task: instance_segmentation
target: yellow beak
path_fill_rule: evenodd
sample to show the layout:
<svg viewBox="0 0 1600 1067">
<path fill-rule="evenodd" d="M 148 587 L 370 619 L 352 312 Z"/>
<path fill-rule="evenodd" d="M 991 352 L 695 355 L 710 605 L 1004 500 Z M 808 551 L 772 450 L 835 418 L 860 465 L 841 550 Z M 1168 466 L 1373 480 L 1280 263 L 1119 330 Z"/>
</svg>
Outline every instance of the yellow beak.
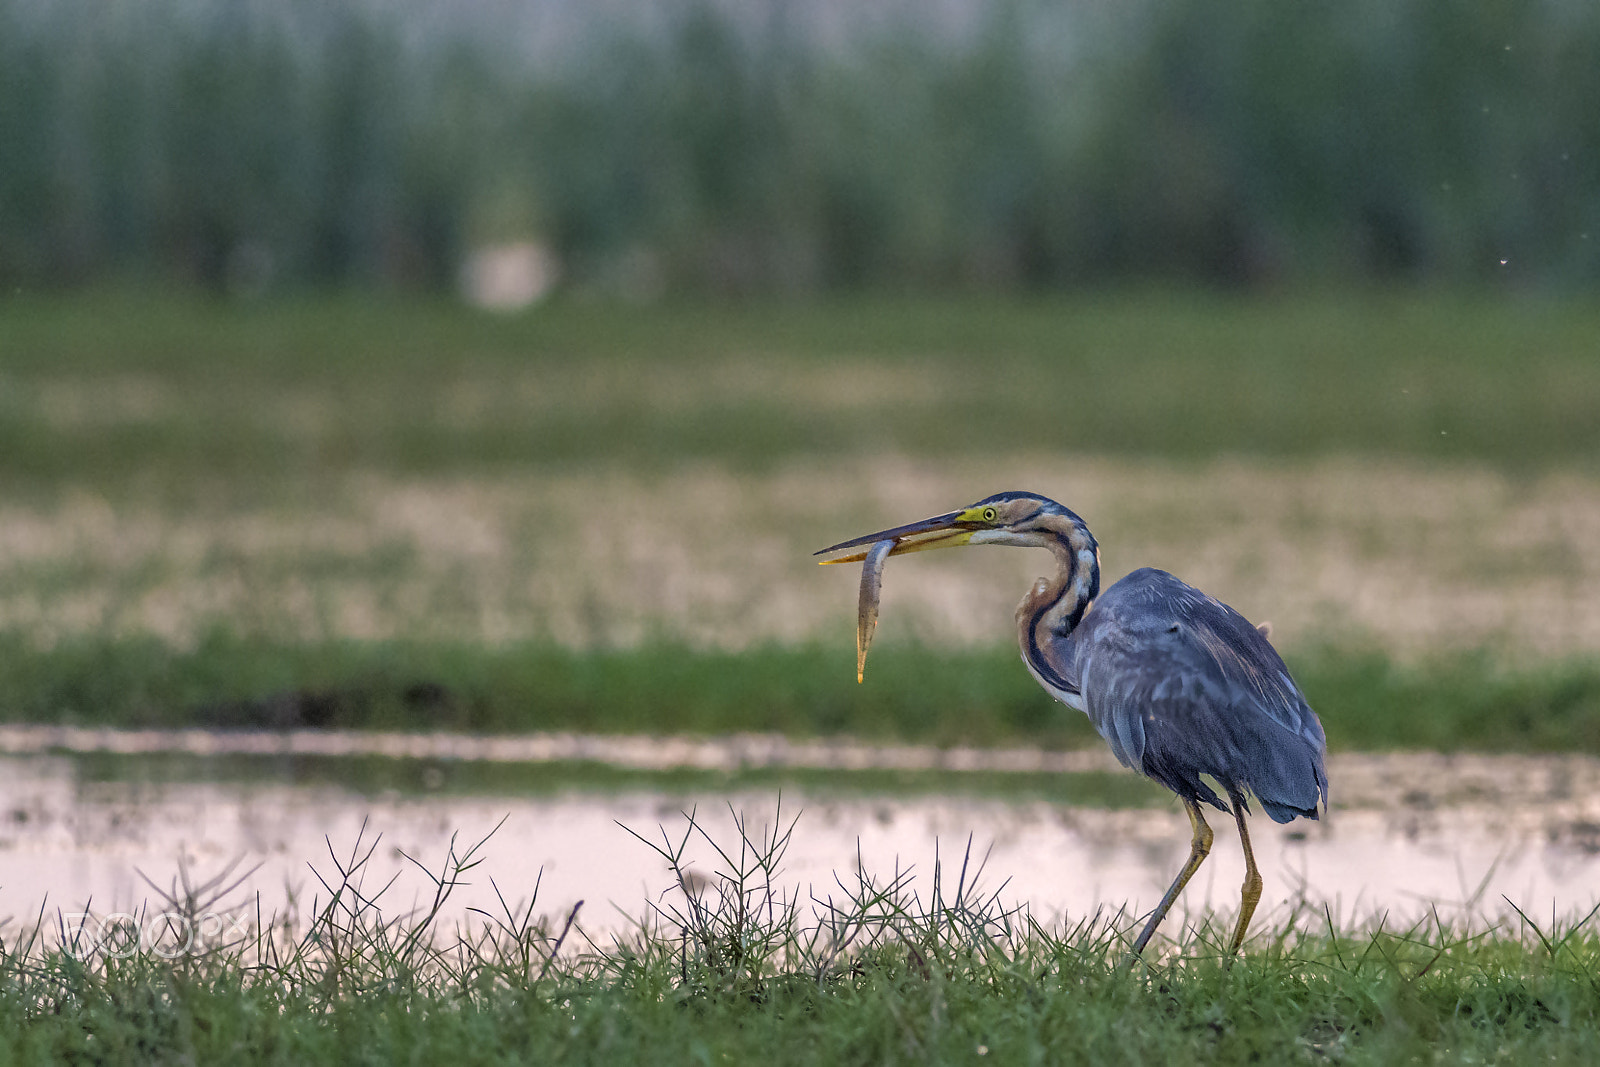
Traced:
<svg viewBox="0 0 1600 1067">
<path fill-rule="evenodd" d="M 888 554 L 896 555 L 939 548 L 959 547 L 968 543 L 976 530 L 977 524 L 962 520 L 965 512 L 956 511 L 910 524 L 850 539 L 814 553 L 820 555 L 888 540 L 897 542 Z M 821 565 L 864 561 L 868 553 L 864 550 L 820 561 Z"/>
</svg>

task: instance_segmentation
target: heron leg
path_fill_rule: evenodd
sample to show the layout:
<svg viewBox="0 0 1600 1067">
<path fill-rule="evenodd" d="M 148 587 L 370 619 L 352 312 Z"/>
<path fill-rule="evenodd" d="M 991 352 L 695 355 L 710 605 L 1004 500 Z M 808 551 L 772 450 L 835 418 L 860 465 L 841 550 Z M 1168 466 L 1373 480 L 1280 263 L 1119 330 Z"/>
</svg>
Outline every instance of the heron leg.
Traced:
<svg viewBox="0 0 1600 1067">
<path fill-rule="evenodd" d="M 1183 802 L 1190 819 L 1193 831 L 1190 856 L 1132 946 L 1131 955 L 1136 956 L 1141 953 L 1178 896 L 1209 853 L 1213 840 L 1213 833 L 1206 821 L 1197 802 L 1184 797 Z"/>
<path fill-rule="evenodd" d="M 1229 951 L 1230 957 L 1238 952 L 1244 939 L 1246 931 L 1260 898 L 1263 882 L 1256 864 L 1247 827 L 1244 805 L 1240 796 L 1235 794 L 1230 797 L 1241 840 L 1246 864 L 1246 874 L 1242 889 L 1241 906 L 1236 928 Z"/>
</svg>

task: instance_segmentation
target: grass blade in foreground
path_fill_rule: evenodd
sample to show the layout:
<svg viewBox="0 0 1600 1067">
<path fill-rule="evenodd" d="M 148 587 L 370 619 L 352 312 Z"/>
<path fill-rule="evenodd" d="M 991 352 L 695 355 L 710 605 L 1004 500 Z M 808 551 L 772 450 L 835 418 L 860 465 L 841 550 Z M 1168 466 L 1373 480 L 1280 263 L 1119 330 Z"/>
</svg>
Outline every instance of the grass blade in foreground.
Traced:
<svg viewBox="0 0 1600 1067">
<path fill-rule="evenodd" d="M 485 842 L 454 848 L 433 877 L 436 899 L 418 912 L 386 913 L 382 891 L 363 885 L 363 866 L 377 841 L 357 841 L 324 879 L 326 895 L 311 903 L 309 928 L 257 922 L 242 935 L 173 953 L 162 943 L 96 941 L 65 925 L 8 933 L 0 957 L 0 1049 L 10 1062 L 191 1060 L 197 1062 L 388 1062 L 443 1059 L 465 1064 L 521 1060 L 575 1062 L 971 1063 L 976 1058 L 1103 1064 L 1170 1062 L 1286 1062 L 1325 1057 L 1344 1063 L 1433 1061 L 1586 1063 L 1600 1042 L 1600 941 L 1591 920 L 1547 929 L 1524 917 L 1520 924 L 1472 930 L 1426 921 L 1412 928 L 1344 930 L 1305 909 L 1254 937 L 1238 961 L 1221 958 L 1227 922 L 1205 922 L 1130 975 L 1118 965 L 1131 917 L 1095 916 L 1063 924 L 1038 921 L 978 888 L 970 858 L 917 880 L 899 869 L 884 880 L 857 868 L 805 901 L 774 888 L 788 832 L 776 816 L 767 832 L 740 821 L 737 841 L 711 841 L 723 862 L 710 876 L 688 877 L 670 834 L 658 849 L 678 873 L 675 892 L 623 944 L 593 945 L 582 938 L 581 922 L 536 920 L 533 906 L 509 904 L 472 931 L 439 929 L 440 904 L 491 851 Z M 198 915 L 217 905 L 222 883 L 208 883 L 165 902 L 168 915 Z"/>
</svg>

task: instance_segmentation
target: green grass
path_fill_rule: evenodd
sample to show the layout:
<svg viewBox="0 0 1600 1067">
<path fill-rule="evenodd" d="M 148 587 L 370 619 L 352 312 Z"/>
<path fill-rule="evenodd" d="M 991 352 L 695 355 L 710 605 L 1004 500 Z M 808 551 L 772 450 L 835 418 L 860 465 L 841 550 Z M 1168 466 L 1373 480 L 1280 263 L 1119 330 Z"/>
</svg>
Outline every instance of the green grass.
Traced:
<svg viewBox="0 0 1600 1067">
<path fill-rule="evenodd" d="M 240 755 L 206 756 L 172 753 L 140 755 L 81 753 L 71 755 L 73 781 L 148 785 L 212 782 L 246 786 L 254 783 L 335 788 L 368 796 L 397 793 L 404 795 L 531 796 L 649 792 L 666 797 L 730 793 L 756 789 L 833 798 L 931 795 L 1002 798 L 1015 803 L 1031 799 L 1106 809 L 1150 807 L 1170 803 L 1170 795 L 1143 778 L 1122 772 L 1040 772 L 877 769 L 866 771 L 788 767 L 744 767 L 726 770 L 638 770 L 595 762 L 573 761 L 530 763 L 387 757 L 335 757 L 299 754 L 276 756 Z"/>
<path fill-rule="evenodd" d="M 1191 459 L 1238 451 L 1278 457 L 1350 453 L 1489 463 L 1507 468 L 1587 463 L 1600 447 L 1600 363 L 1593 356 L 1600 304 L 1410 293 L 1239 298 L 1147 292 L 1032 299 L 853 298 L 813 303 L 673 304 L 637 307 L 561 302 L 515 317 L 484 316 L 444 302 L 329 298 L 239 305 L 158 294 L 4 298 L 0 311 L 0 486 L 12 493 L 82 489 L 178 499 L 301 495 L 341 472 L 366 469 L 402 474 L 617 462 L 638 470 L 702 459 L 761 469 L 790 457 L 896 451 L 938 456 L 1061 450 Z"/>
<path fill-rule="evenodd" d="M 713 734 L 752 729 L 803 737 L 845 733 L 866 739 L 978 745 L 1036 744 L 1063 749 L 1100 744 L 1086 718 L 1043 695 L 1009 648 L 956 651 L 892 645 L 875 651 L 865 685 L 856 685 L 849 649 L 767 646 L 740 653 L 700 651 L 666 643 L 625 650 L 580 652 L 547 645 L 495 647 L 433 643 L 338 642 L 276 645 L 217 634 L 185 653 L 154 639 L 84 639 L 40 651 L 13 637 L 0 639 L 0 720 L 94 725 L 241 728 L 327 727 L 514 732 L 533 730 Z M 1444 655 L 1401 667 L 1378 653 L 1327 649 L 1292 658 L 1291 668 L 1323 720 L 1334 749 L 1426 748 L 1443 751 L 1600 752 L 1600 660 L 1575 659 L 1515 669 L 1495 665 L 1490 655 Z"/>
<path fill-rule="evenodd" d="M 1226 920 L 1183 926 L 1174 915 L 1144 962 L 1124 965 L 1133 916 L 1095 916 L 1062 924 L 1039 922 L 946 867 L 922 885 L 861 870 L 841 875 L 829 896 L 802 901 L 775 882 L 791 827 L 777 819 L 770 830 L 716 843 L 724 859 L 709 882 L 691 881 L 677 860 L 696 826 L 656 847 L 678 878 L 637 931 L 619 943 L 592 943 L 583 936 L 581 905 L 567 917 L 537 918 L 530 904 L 479 915 L 473 928 L 446 930 L 439 918 L 457 884 L 482 874 L 486 842 L 457 849 L 435 867 L 435 899 L 404 915 L 386 911 L 382 892 L 364 884 L 362 842 L 319 874 L 323 888 L 306 923 L 249 920 L 176 951 L 159 933 L 132 951 L 74 921 L 10 935 L 0 952 L 0 1056 L 7 1062 L 462 1063 L 1085 1063 L 1591 1063 L 1600 1041 L 1600 939 L 1590 922 L 1541 923 L 1519 912 L 1492 926 L 1457 926 L 1436 919 L 1344 930 L 1308 908 L 1257 927 L 1241 959 L 1223 957 Z M 230 887 L 217 880 L 158 904 L 178 926 L 223 907 Z"/>
<path fill-rule="evenodd" d="M 759 646 L 737 654 L 687 649 L 646 613 L 642 647 L 574 652 L 531 638 L 487 646 L 447 635 L 480 632 L 480 615 L 511 612 L 519 634 L 538 634 L 552 603 L 576 618 L 614 603 L 582 588 L 529 591 L 563 564 L 537 550 L 538 527 L 548 518 L 568 533 L 593 524 L 507 511 L 505 561 L 474 570 L 465 556 L 419 557 L 413 533 L 326 505 L 371 472 L 400 484 L 444 474 L 568 478 L 710 468 L 782 472 L 784 463 L 900 453 L 1014 465 L 1019 456 L 1089 452 L 1203 461 L 1234 452 L 1299 461 L 1350 453 L 1538 471 L 1587 470 L 1600 452 L 1600 303 L 1473 299 L 1444 293 L 1226 296 L 1147 291 L 1030 299 L 843 298 L 831 301 L 623 306 L 557 302 L 517 317 L 486 316 L 447 303 L 326 297 L 239 304 L 127 291 L 63 297 L 0 297 L 0 491 L 8 503 L 38 495 L 73 505 L 51 510 L 5 572 L 8 619 L 0 633 L 0 717 L 12 721 L 236 727 L 312 726 L 719 733 L 738 729 L 952 743 L 1097 744 L 1085 720 L 1043 697 L 1007 648 L 946 651 L 884 644 L 857 688 L 846 649 Z M 1296 649 L 1294 667 L 1337 747 L 1600 751 L 1600 662 L 1578 658 L 1507 670 L 1493 651 L 1392 662 L 1353 637 L 1349 647 Z M 1214 512 L 1139 513 L 1139 522 L 1226 539 L 1244 519 L 1223 500 Z M 346 599 L 406 641 L 319 639 Z M 638 575 L 611 573 L 629 541 L 596 557 L 626 604 Z M 700 525 L 710 543 L 775 535 Z M 189 617 L 220 629 L 191 648 L 183 643 Z M 1479 541 L 1466 540 L 1464 575 L 1479 576 Z M 150 619 L 167 620 L 178 638 L 141 637 Z M 1551 561 L 1532 556 L 1531 575 L 1567 565 L 1556 544 Z M 659 610 L 678 594 L 656 588 L 641 610 Z M 806 548 L 847 532 L 815 524 Z M 609 631 L 601 617 L 589 639 L 602 647 Z M 299 524 L 322 531 L 301 544 Z"/>
<path fill-rule="evenodd" d="M 1498 938 L 1475 941 L 1429 933 L 1303 940 L 1292 948 L 1252 954 L 1230 968 L 1213 955 L 1155 967 L 1149 975 L 1120 975 L 1099 946 L 1041 939 L 1004 957 L 922 966 L 908 949 L 870 955 L 855 972 L 816 982 L 805 976 L 775 975 L 750 994 L 739 995 L 682 982 L 667 944 L 592 976 L 560 974 L 535 984 L 517 973 L 406 985 L 358 975 L 328 988 L 215 967 L 188 973 L 159 965 L 120 967 L 107 974 L 86 973 L 65 960 L 0 975 L 1 1048 L 11 1063 L 231 1062 L 236 1063 L 650 1063 L 751 1062 L 810 1064 L 1042 1062 L 1074 1064 L 1229 1063 L 1592 1063 L 1600 1038 L 1595 939 L 1586 934 L 1551 959 L 1542 948 Z"/>
</svg>

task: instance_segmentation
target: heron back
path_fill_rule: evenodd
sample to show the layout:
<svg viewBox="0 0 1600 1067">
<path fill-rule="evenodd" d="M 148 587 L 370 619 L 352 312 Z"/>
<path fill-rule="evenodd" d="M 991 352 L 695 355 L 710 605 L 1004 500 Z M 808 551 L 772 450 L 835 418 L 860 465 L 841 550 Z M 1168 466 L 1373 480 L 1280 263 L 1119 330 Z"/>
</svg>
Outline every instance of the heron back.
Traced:
<svg viewBox="0 0 1600 1067">
<path fill-rule="evenodd" d="M 1237 611 L 1163 571 L 1144 567 L 1107 588 L 1071 634 L 1060 637 L 1070 649 L 1070 674 L 1081 688 L 1084 709 L 1120 761 L 1183 796 L 1227 810 L 1204 776 L 1217 780 L 1230 792 L 1249 790 L 1273 820 L 1284 823 L 1300 815 L 1315 818 L 1327 800 L 1324 729 L 1268 640 Z"/>
</svg>

